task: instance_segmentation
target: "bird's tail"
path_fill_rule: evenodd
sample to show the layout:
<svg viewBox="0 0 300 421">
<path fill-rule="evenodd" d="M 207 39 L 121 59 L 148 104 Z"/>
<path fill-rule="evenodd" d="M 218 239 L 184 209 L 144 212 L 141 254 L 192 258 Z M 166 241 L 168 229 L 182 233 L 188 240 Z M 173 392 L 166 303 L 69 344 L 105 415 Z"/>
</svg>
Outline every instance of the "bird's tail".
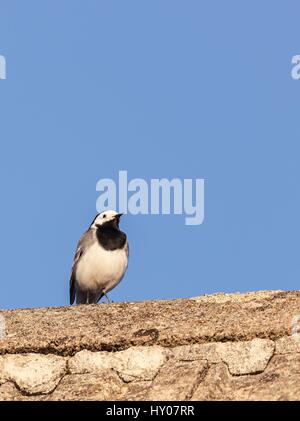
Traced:
<svg viewBox="0 0 300 421">
<path fill-rule="evenodd" d="M 99 299 L 99 293 L 94 293 L 88 290 L 82 290 L 79 288 L 77 288 L 76 295 L 76 304 L 88 304 L 97 303 Z"/>
</svg>

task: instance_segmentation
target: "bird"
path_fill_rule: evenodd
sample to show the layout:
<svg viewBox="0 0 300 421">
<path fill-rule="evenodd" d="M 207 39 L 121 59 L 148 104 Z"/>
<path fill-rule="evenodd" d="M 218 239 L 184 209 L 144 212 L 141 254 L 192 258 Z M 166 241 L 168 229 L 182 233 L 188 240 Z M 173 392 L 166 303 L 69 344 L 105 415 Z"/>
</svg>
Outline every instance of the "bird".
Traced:
<svg viewBox="0 0 300 421">
<path fill-rule="evenodd" d="M 72 305 L 76 299 L 76 304 L 89 304 L 99 302 L 104 295 L 108 302 L 111 302 L 107 294 L 121 281 L 127 269 L 129 253 L 129 247 L 126 234 L 120 230 L 119 225 L 120 219 L 123 214 L 112 210 L 106 210 L 96 215 L 87 231 L 83 234 L 78 243 L 72 266 L 70 280 L 70 305 Z"/>
</svg>

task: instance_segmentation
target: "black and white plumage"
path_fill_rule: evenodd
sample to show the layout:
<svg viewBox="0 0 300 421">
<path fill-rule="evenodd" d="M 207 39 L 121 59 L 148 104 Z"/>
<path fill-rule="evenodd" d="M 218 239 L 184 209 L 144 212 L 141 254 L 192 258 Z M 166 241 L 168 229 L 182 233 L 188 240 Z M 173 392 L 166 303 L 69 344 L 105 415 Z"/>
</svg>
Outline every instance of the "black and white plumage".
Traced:
<svg viewBox="0 0 300 421">
<path fill-rule="evenodd" d="M 119 229 L 119 223 L 121 215 L 114 211 L 109 210 L 101 213 L 96 216 L 89 228 L 80 239 L 77 248 L 73 263 L 70 281 L 70 304 L 72 305 L 76 299 L 76 304 L 97 303 L 104 295 L 108 300 L 107 293 L 115 287 L 122 279 L 126 271 L 128 263 L 128 243 L 126 234 Z"/>
</svg>

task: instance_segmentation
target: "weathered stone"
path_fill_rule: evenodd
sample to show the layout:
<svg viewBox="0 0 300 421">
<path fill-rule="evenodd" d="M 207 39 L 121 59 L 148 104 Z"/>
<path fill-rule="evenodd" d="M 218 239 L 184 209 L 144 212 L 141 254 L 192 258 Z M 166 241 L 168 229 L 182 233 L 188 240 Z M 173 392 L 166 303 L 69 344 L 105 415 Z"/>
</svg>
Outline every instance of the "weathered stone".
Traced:
<svg viewBox="0 0 300 421">
<path fill-rule="evenodd" d="M 275 346 L 275 354 L 298 353 L 300 353 L 300 338 L 297 334 L 297 336 L 284 337 L 277 340 Z"/>
<path fill-rule="evenodd" d="M 1 385 L 0 386 L 0 401 L 7 401 L 22 400 L 22 395 L 20 392 L 12 382 L 6 382 Z"/>
<path fill-rule="evenodd" d="M 300 400 L 300 350 L 297 327 L 300 304 L 300 292 L 263 291 L 244 294 L 219 294 L 188 299 L 104 305 L 92 305 L 58 308 L 0 311 L 5 320 L 5 329 L 0 344 L 0 400 L 187 400 L 191 399 L 220 400 Z"/>
<path fill-rule="evenodd" d="M 135 381 L 124 384 L 122 390 L 122 395 L 116 399 L 119 399 L 117 400 L 135 401 L 142 400 L 146 400 L 147 398 L 148 393 L 151 387 L 152 383 L 151 381 Z"/>
<path fill-rule="evenodd" d="M 164 364 L 167 359 L 168 350 L 162 348 L 157 346 L 151 347 L 136 347 L 130 348 L 124 351 L 118 352 L 115 354 L 114 363 L 114 368 L 125 382 L 136 380 L 153 380 L 161 366 Z"/>
<path fill-rule="evenodd" d="M 232 376 L 224 363 L 221 363 L 211 366 L 204 380 L 198 386 L 193 395 L 192 400 L 300 400 L 300 356 L 286 355 L 281 356 L 274 356 L 264 372 L 254 375 Z"/>
<path fill-rule="evenodd" d="M 207 303 L 207 302 L 216 303 L 226 303 L 234 301 L 235 303 L 239 302 L 243 304 L 248 303 L 254 308 L 262 308 L 265 304 L 265 300 L 268 299 L 272 300 L 275 295 L 285 293 L 281 290 L 261 290 L 263 291 L 258 291 L 243 293 L 236 292 L 234 293 L 219 293 L 207 295 L 207 294 L 191 298 L 198 302 Z"/>
<path fill-rule="evenodd" d="M 205 361 L 200 361 L 180 362 L 170 360 L 161 370 L 153 382 L 146 397 L 147 400 L 184 400 L 190 399 L 193 393 L 194 389 L 206 374 L 208 366 Z"/>
<path fill-rule="evenodd" d="M 101 375 L 97 374 L 72 374 L 64 377 L 59 384 L 53 393 L 46 398 L 46 400 L 105 400 L 120 399 L 122 396 L 122 391 L 123 383 L 118 376 L 118 375 L 111 370 L 102 370 Z"/>
<path fill-rule="evenodd" d="M 20 390 L 27 394 L 42 394 L 49 393 L 54 390 L 60 380 L 65 373 L 66 369 L 66 359 L 64 358 L 53 355 L 48 355 L 29 354 L 25 355 L 8 355 L 0 356 L 0 384 L 10 381 L 16 384 Z"/>
<path fill-rule="evenodd" d="M 168 350 L 157 346 L 151 347 L 135 347 L 127 349 L 127 350 L 114 353 L 102 352 L 92 352 L 84 350 L 78 353 L 69 360 L 69 369 L 72 373 L 76 373 L 80 374 L 85 373 L 93 373 L 108 369 L 114 369 L 125 382 L 129 382 L 135 380 L 151 380 L 154 378 L 162 364 L 166 361 Z"/>
<path fill-rule="evenodd" d="M 256 337 L 274 340 L 291 334 L 291 319 L 300 312 L 300 291 L 286 292 L 270 291 L 247 294 L 220 294 L 192 299 L 179 299 L 171 301 L 150 301 L 135 303 L 121 303 L 55 308 L 30 309 L 7 311 L 0 311 L 1 315 L 5 317 L 6 336 L 0 343 L 0 354 L 25 352 L 52 353 L 69 356 L 81 350 L 106 351 L 123 350 L 132 346 L 158 345 L 169 347 L 199 343 L 250 340 Z"/>
<path fill-rule="evenodd" d="M 234 375 L 238 375 L 256 373 L 264 370 L 274 352 L 274 342 L 266 339 L 260 339 L 258 338 L 251 341 L 231 342 L 219 343 L 197 344 L 186 346 L 175 347 L 172 352 L 176 359 L 182 361 L 205 360 L 210 364 L 225 362 L 228 366 L 230 373 Z"/>
<path fill-rule="evenodd" d="M 106 351 L 98 352 L 94 352 L 86 350 L 82 350 L 69 359 L 68 364 L 68 368 L 71 374 L 99 373 L 104 370 L 111 369 L 113 368 L 114 353 L 104 352 Z"/>
<path fill-rule="evenodd" d="M 205 360 L 211 363 L 221 362 L 221 358 L 218 352 L 218 347 L 219 343 L 209 343 L 207 344 L 201 344 L 185 345 L 176 347 L 171 350 L 173 355 L 177 360 L 182 361 Z"/>
<path fill-rule="evenodd" d="M 274 352 L 274 342 L 266 339 L 254 339 L 251 341 L 235 343 L 231 342 L 218 344 L 217 351 L 221 358 L 227 365 L 231 374 L 237 375 L 257 373 L 263 371 L 267 365 Z"/>
</svg>

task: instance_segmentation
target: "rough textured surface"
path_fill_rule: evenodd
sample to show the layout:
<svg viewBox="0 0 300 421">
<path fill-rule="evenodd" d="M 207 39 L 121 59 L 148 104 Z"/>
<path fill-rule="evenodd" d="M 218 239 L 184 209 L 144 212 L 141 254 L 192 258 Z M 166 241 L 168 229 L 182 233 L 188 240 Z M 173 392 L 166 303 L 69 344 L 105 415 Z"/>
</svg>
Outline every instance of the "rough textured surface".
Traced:
<svg viewBox="0 0 300 421">
<path fill-rule="evenodd" d="M 221 294 L 169 301 L 152 301 L 136 303 L 120 303 L 57 308 L 29 309 L 0 312 L 5 321 L 5 331 L 0 342 L 0 400 L 180 400 L 237 400 L 273 400 L 300 399 L 300 338 L 295 321 L 300 313 L 300 292 L 262 291 L 245 294 Z"/>
<path fill-rule="evenodd" d="M 274 341 L 256 338 L 251 341 L 236 343 L 230 343 L 218 344 L 217 351 L 223 361 L 227 364 L 229 372 L 234 375 L 253 374 L 264 371 L 269 361 L 273 355 L 275 346 Z"/>
<path fill-rule="evenodd" d="M 157 346 L 151 347 L 133 347 L 123 351 L 113 353 L 111 352 L 93 352 L 85 350 L 81 351 L 69 360 L 69 369 L 72 374 L 96 373 L 107 369 L 111 369 L 118 373 L 124 382 L 129 382 L 135 380 L 153 380 L 159 369 L 165 362 L 168 354 L 168 350 Z"/>
<path fill-rule="evenodd" d="M 46 394 L 53 391 L 66 371 L 66 361 L 64 358 L 53 355 L 25 354 L 27 355 L 8 355 L 0 356 L 0 384 L 4 383 L 8 381 L 12 382 L 22 391 L 26 394 L 32 395 L 37 394 Z"/>
</svg>

